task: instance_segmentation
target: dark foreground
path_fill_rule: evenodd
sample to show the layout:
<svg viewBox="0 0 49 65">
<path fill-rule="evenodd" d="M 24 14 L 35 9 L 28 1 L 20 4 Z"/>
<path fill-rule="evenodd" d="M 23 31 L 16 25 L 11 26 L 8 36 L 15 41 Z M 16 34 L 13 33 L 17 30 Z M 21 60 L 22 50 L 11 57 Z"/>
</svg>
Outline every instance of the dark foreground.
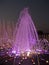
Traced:
<svg viewBox="0 0 49 65">
<path fill-rule="evenodd" d="M 0 56 L 0 65 L 49 65 L 49 54 L 42 54 L 38 55 L 34 55 L 31 57 L 14 57 L 16 58 L 12 57 L 7 56 L 9 55 Z"/>
</svg>

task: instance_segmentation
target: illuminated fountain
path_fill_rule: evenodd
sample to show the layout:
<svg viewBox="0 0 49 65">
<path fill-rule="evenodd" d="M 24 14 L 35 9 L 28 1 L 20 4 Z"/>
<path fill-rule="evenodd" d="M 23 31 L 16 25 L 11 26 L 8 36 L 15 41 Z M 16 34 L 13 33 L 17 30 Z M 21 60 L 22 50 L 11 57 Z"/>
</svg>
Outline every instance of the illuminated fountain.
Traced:
<svg viewBox="0 0 49 65">
<path fill-rule="evenodd" d="M 14 57 L 13 60 L 13 65 L 15 65 L 23 63 L 24 60 L 28 60 L 28 59 L 32 60 L 32 61 L 34 65 L 36 61 L 34 61 L 34 59 L 38 59 L 37 60 L 38 65 L 40 65 L 40 63 L 39 59 L 40 61 L 39 57 L 38 53 L 39 55 L 42 51 L 42 50 L 46 51 L 46 54 L 49 47 L 49 43 L 46 39 L 40 40 L 38 39 L 38 35 L 34 24 L 32 19 L 28 11 L 28 8 L 24 8 L 20 13 L 20 15 L 18 19 L 18 21 L 16 25 L 14 32 L 12 28 L 12 27 L 13 26 L 13 29 L 14 27 L 13 24 L 12 23 L 12 26 L 10 26 L 8 24 L 7 29 L 6 31 L 5 22 L 2 23 L 3 25 L 0 26 L 0 45 L 2 45 L 4 47 L 2 51 L 0 53 L 1 53 L 3 54 L 0 54 L 1 55 L 5 56 L 3 55 L 5 54 L 6 56 L 6 54 L 10 56 L 11 58 L 11 56 Z M 6 51 L 5 53 L 2 53 L 3 52 L 5 51 L 4 49 L 5 47 Z M 7 47 L 8 49 L 8 50 L 7 52 Z M 8 62 L 7 59 L 6 62 Z M 45 62 L 48 63 L 48 61 Z M 29 58 L 32 57 L 34 58 Z M 7 46 L 11 46 L 9 47 Z M 1 21 L 0 23 L 1 24 Z M 12 34 L 13 33 L 13 36 Z M 4 44 L 6 45 L 3 45 Z M 48 47 L 45 47 L 46 46 Z"/>
<path fill-rule="evenodd" d="M 38 41 L 39 41 L 37 32 L 35 26 L 31 17 L 28 11 L 28 8 L 24 8 L 20 13 L 19 20 L 18 18 L 18 23 L 15 29 L 14 33 L 15 37 L 14 36 L 15 41 L 14 39 L 13 49 L 12 53 L 19 53 L 28 52 L 31 51 L 29 52 L 36 50 L 38 48 L 39 50 L 39 45 Z"/>
<path fill-rule="evenodd" d="M 12 24 L 9 22 L 6 24 L 4 20 L 2 21 L 0 21 L 0 48 L 7 49 L 5 50 L 9 49 L 7 50 L 11 49 L 9 52 L 9 53 L 18 55 L 23 54 L 23 56 L 27 54 L 27 56 L 28 56 L 33 53 L 40 53 L 44 51 L 45 52 L 46 50 L 46 53 L 48 49 L 49 51 L 48 47 L 49 49 L 49 42 L 47 41 L 45 40 L 47 39 L 41 40 L 38 39 L 38 35 L 33 21 L 28 11 L 28 8 L 24 8 L 20 13 L 17 24 L 16 25 L 15 27 L 14 25 L 14 21 Z M 14 31 L 13 32 L 13 30 L 14 30 Z M 4 32 L 4 33 L 3 34 L 3 32 Z M 44 46 L 44 44 L 45 44 L 45 45 Z M 46 46 L 46 47 L 45 48 L 45 46 Z"/>
</svg>

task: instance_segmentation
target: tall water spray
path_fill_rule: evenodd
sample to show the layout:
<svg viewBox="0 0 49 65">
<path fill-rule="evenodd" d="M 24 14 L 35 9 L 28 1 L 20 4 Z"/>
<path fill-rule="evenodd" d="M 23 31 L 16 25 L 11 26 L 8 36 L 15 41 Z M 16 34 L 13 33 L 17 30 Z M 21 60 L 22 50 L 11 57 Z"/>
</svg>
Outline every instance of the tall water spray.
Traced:
<svg viewBox="0 0 49 65">
<path fill-rule="evenodd" d="M 18 24 L 15 29 L 14 33 L 15 33 L 15 40 L 13 45 L 13 47 L 14 45 L 13 50 L 16 50 L 16 52 L 24 52 L 32 50 L 36 48 L 37 45 L 38 47 L 38 37 L 36 29 L 32 19 L 28 11 L 28 8 L 24 8 L 20 13 L 18 21 Z M 17 32 L 15 32 L 15 31 L 16 31 Z"/>
</svg>

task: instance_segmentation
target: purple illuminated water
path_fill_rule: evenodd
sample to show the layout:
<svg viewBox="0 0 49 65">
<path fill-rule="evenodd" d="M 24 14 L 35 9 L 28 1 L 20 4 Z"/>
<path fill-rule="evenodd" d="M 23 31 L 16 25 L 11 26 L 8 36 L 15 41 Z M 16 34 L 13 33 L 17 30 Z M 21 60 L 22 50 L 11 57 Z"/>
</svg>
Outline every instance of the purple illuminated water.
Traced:
<svg viewBox="0 0 49 65">
<path fill-rule="evenodd" d="M 33 21 L 28 11 L 28 8 L 24 8 L 20 13 L 18 21 L 18 25 L 16 26 L 15 30 L 14 34 L 15 32 L 15 38 L 13 39 L 15 39 L 14 43 L 13 47 L 14 45 L 13 49 L 15 52 L 15 49 L 17 53 L 20 52 L 30 51 L 37 48 L 35 47 L 38 46 L 38 37 L 36 29 Z"/>
<path fill-rule="evenodd" d="M 49 52 L 49 42 L 45 39 L 41 40 L 43 39 L 39 40 L 38 37 L 38 35 L 33 21 L 28 11 L 28 8 L 24 8 L 20 13 L 18 20 L 17 24 L 16 22 L 16 27 L 13 21 L 11 22 L 9 21 L 7 22 L 3 20 L 4 21 L 0 21 L 0 49 L 6 50 L 7 51 L 8 50 L 7 54 L 8 53 L 10 55 L 14 54 L 18 55 L 19 54 L 20 56 L 21 53 L 28 52 L 28 56 L 30 53 L 31 52 L 38 52 L 36 53 L 40 52 L 40 53 L 44 51 L 44 53 L 47 52 Z"/>
</svg>

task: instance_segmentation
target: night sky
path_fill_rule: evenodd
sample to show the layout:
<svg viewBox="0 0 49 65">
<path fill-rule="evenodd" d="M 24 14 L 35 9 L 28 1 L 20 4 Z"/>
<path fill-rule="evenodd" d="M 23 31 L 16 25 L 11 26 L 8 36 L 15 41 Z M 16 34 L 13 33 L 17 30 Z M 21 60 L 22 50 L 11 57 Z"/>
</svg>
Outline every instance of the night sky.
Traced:
<svg viewBox="0 0 49 65">
<path fill-rule="evenodd" d="M 37 30 L 41 30 L 45 32 L 49 32 L 49 0 L 0 0 L 0 19 L 4 19 L 3 18 L 6 20 L 16 20 L 16 22 L 19 16 L 20 11 L 25 7 L 29 7 L 29 10 L 32 18 L 34 22 L 37 29 Z"/>
</svg>

